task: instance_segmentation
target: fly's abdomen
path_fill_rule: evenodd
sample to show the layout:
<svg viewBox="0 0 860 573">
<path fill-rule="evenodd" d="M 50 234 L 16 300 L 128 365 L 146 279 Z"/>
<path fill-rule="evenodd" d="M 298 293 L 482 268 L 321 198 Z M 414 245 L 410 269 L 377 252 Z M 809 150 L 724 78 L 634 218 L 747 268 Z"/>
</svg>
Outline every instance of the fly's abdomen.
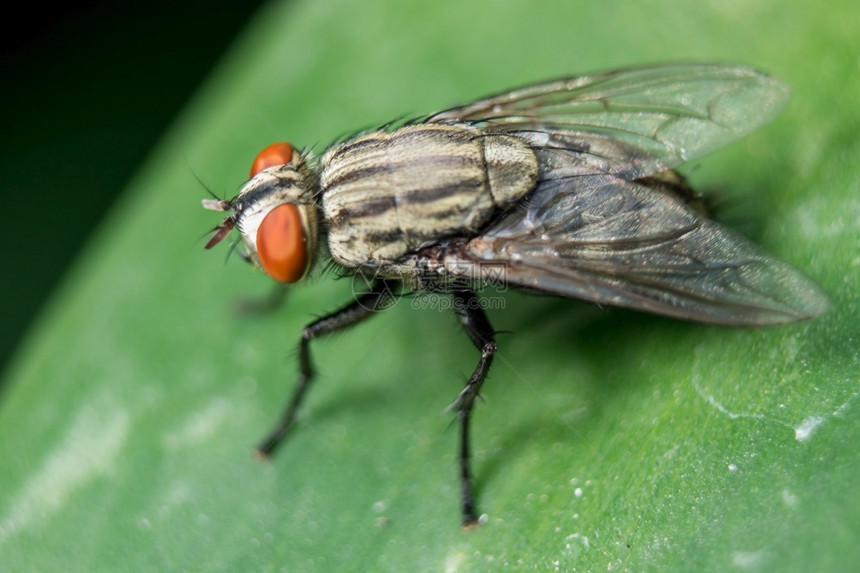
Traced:
<svg viewBox="0 0 860 573">
<path fill-rule="evenodd" d="M 391 132 L 376 132 L 361 136 L 330 149 L 322 159 L 321 184 L 323 210 L 328 233 L 329 252 L 337 262 L 352 267 L 368 265 L 383 266 L 423 247 L 455 235 L 473 236 L 497 213 L 534 190 L 538 171 L 537 159 L 529 147 L 518 139 L 503 135 L 486 135 L 472 126 L 423 124 L 403 127 Z"/>
</svg>

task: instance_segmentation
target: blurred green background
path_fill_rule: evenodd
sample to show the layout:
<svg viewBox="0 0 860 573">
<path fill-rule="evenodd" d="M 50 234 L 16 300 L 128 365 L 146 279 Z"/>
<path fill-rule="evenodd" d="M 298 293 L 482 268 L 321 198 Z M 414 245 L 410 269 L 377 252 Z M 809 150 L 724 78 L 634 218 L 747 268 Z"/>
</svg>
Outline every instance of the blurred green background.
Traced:
<svg viewBox="0 0 860 573">
<path fill-rule="evenodd" d="M 304 0 L 263 4 L 196 89 L 127 183 L 111 176 L 111 191 L 124 190 L 61 280 L 6 376 L 0 409 L 0 570 L 198 570 L 213 571 L 532 570 L 851 571 L 860 560 L 858 381 L 860 198 L 859 6 L 846 0 L 820 6 L 797 0 L 686 2 L 569 2 Z M 221 196 L 232 196 L 242 183 L 256 151 L 277 138 L 320 148 L 346 132 L 550 77 L 672 60 L 710 60 L 755 65 L 789 83 L 793 102 L 775 122 L 732 146 L 684 167 L 695 186 L 715 194 L 731 224 L 816 278 L 833 298 L 831 312 L 809 323 L 764 330 L 721 329 L 549 298 L 505 293 L 506 308 L 489 312 L 502 346 L 475 418 L 475 471 L 484 527 L 460 531 L 455 464 L 456 434 L 445 411 L 478 358 L 450 313 L 413 309 L 408 298 L 360 328 L 312 346 L 321 374 L 294 435 L 269 465 L 256 462 L 250 450 L 278 415 L 295 376 L 294 345 L 306 321 L 350 299 L 351 284 L 324 275 L 292 290 L 287 305 L 271 316 L 251 319 L 232 312 L 237 300 L 269 292 L 269 281 L 220 249 L 203 252 L 204 235 L 220 218 L 200 208 L 204 184 Z M 171 83 L 155 70 L 137 87 L 150 99 Z M 42 134 L 30 146 L 49 155 L 51 140 Z M 70 113 L 85 119 L 86 91 Z M 177 48 L 159 58 L 164 66 L 184 56 Z M 139 38 L 120 35 L 115 44 L 140 45 Z M 83 140 L 107 138 L 83 125 Z M 180 19 L 186 27 L 198 25 L 193 14 Z M 5 213 L 15 215 L 14 194 Z"/>
<path fill-rule="evenodd" d="M 5 207 L 0 214 L 0 256 L 3 262 L 0 343 L 0 373 L 44 300 L 61 282 L 68 266 L 164 131 L 260 3 L 255 1 L 214 6 L 210 3 L 155 2 L 20 3 L 0 24 L 0 75 L 5 89 L 0 90 L 0 109 L 4 109 L 3 136 L 0 141 L 0 200 Z"/>
</svg>

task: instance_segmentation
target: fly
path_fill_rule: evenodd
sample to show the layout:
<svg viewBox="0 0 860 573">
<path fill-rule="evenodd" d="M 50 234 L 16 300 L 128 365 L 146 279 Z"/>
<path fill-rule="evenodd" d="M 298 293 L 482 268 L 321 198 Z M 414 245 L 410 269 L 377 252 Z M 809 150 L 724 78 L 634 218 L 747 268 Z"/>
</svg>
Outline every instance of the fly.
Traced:
<svg viewBox="0 0 860 573">
<path fill-rule="evenodd" d="M 328 258 L 345 273 L 372 277 L 369 289 L 336 311 L 305 326 L 298 346 L 299 378 L 281 420 L 257 448 L 269 456 L 291 428 L 314 375 L 309 341 L 358 324 L 405 292 L 432 292 L 452 297 L 451 305 L 481 358 L 453 405 L 459 419 L 459 471 L 463 525 L 475 525 L 477 516 L 470 464 L 470 414 L 497 350 L 495 333 L 475 293 L 488 280 L 547 294 L 580 299 L 704 323 L 734 326 L 765 326 L 791 323 L 820 315 L 829 303 L 821 289 L 801 272 L 710 219 L 675 167 L 738 139 L 777 116 L 790 95 L 784 83 L 748 68 L 705 64 L 684 64 L 625 70 L 565 79 L 520 88 L 415 120 L 393 124 L 334 143 L 319 157 L 281 142 L 268 147 L 255 159 L 250 179 L 232 200 L 203 200 L 204 208 L 229 212 L 205 246 L 210 249 L 237 227 L 245 247 L 244 257 L 280 283 L 298 283 Z"/>
</svg>

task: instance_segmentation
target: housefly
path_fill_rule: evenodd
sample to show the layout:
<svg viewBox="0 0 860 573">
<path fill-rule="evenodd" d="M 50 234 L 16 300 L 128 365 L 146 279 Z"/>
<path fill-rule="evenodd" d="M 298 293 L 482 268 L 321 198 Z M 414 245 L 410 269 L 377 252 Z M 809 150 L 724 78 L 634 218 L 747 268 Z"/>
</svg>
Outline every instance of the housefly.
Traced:
<svg viewBox="0 0 860 573">
<path fill-rule="evenodd" d="M 734 326 L 768 326 L 809 319 L 825 311 L 827 298 L 817 285 L 799 271 L 709 218 L 692 190 L 673 168 L 734 141 L 772 119 L 785 106 L 789 93 L 784 83 L 749 68 L 706 64 L 685 64 L 616 71 L 548 82 L 509 91 L 414 120 L 400 121 L 335 142 L 319 157 L 285 143 L 270 145 L 255 159 L 250 178 L 233 200 L 203 200 L 205 208 L 229 213 L 205 246 L 210 249 L 237 227 L 245 247 L 244 257 L 280 283 L 298 283 L 326 260 L 346 274 L 371 277 L 370 286 L 343 307 L 305 326 L 298 347 L 299 379 L 280 422 L 258 447 L 261 454 L 270 455 L 292 426 L 315 372 L 309 350 L 310 341 L 357 324 L 405 293 L 429 291 L 446 296 L 481 358 L 453 405 L 459 419 L 459 475 L 464 526 L 477 523 L 470 462 L 470 414 L 497 350 L 495 333 L 475 293 L 488 279 L 546 294 L 583 299 L 697 322 Z"/>
</svg>

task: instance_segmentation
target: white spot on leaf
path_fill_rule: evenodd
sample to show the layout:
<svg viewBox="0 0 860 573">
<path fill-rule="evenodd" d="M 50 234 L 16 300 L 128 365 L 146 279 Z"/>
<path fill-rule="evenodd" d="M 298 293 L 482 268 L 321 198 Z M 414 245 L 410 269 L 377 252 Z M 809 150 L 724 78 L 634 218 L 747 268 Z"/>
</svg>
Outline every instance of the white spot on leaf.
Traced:
<svg viewBox="0 0 860 573">
<path fill-rule="evenodd" d="M 732 563 L 737 567 L 744 569 L 751 569 L 760 567 L 765 556 L 764 551 L 751 551 L 747 552 L 743 551 L 736 551 L 732 553 Z"/>
<path fill-rule="evenodd" d="M 807 441 L 815 430 L 824 420 L 824 418 L 817 416 L 810 416 L 803 421 L 795 430 L 795 438 L 801 442 Z"/>
</svg>

